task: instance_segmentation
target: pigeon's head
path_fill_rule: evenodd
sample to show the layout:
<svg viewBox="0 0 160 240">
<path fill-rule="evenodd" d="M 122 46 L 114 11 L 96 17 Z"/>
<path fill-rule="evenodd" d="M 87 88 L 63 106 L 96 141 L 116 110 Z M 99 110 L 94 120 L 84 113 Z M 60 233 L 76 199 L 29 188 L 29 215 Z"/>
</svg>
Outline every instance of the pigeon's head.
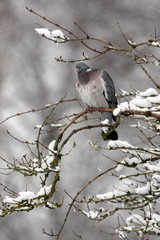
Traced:
<svg viewBox="0 0 160 240">
<path fill-rule="evenodd" d="M 80 62 L 76 64 L 75 67 L 75 72 L 78 72 L 79 73 L 87 71 L 88 68 L 89 70 L 89 67 L 87 66 L 88 65 L 82 62 Z"/>
</svg>

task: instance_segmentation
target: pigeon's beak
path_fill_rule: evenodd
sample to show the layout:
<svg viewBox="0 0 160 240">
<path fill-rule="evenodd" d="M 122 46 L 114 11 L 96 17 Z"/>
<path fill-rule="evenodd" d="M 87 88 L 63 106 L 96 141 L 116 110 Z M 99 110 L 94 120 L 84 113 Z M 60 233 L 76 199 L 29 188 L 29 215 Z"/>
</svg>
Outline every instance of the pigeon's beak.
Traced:
<svg viewBox="0 0 160 240">
<path fill-rule="evenodd" d="M 75 68 L 74 72 L 77 72 L 78 70 L 79 69 Z"/>
</svg>

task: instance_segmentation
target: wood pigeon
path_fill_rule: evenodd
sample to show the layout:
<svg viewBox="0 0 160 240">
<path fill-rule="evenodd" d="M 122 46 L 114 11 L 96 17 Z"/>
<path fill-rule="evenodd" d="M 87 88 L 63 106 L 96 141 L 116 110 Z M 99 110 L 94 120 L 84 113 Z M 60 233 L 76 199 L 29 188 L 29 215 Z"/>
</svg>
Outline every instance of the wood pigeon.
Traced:
<svg viewBox="0 0 160 240">
<path fill-rule="evenodd" d="M 115 94 L 115 89 L 114 84 L 111 78 L 108 74 L 108 73 L 102 70 L 94 68 L 91 68 L 84 63 L 82 62 L 81 62 L 76 64 L 75 68 L 75 72 L 79 73 L 78 74 L 78 81 L 76 85 L 77 90 L 79 93 L 80 97 L 85 104 L 89 107 L 94 107 L 102 109 L 105 108 L 111 108 L 113 109 L 117 107 L 117 100 Z M 102 136 L 104 140 L 116 140 L 118 139 L 118 135 L 116 131 L 112 131 L 109 135 L 107 134 L 102 130 Z M 112 121 L 115 120 L 114 117 L 111 112 L 103 112 L 102 110 L 101 115 L 101 121 L 108 119 L 109 124 L 112 124 Z M 110 130 L 112 129 L 107 129 Z"/>
</svg>

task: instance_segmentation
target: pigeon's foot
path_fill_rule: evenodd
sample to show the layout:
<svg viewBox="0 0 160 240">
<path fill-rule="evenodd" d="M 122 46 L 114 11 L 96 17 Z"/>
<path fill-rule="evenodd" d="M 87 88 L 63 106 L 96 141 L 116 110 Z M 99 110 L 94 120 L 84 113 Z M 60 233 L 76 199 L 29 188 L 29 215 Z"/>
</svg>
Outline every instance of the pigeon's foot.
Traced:
<svg viewBox="0 0 160 240">
<path fill-rule="evenodd" d="M 99 112 L 103 113 L 105 108 L 103 107 L 99 107 L 98 110 Z"/>
<path fill-rule="evenodd" d="M 87 107 L 86 109 L 87 113 L 92 113 L 92 107 Z"/>
</svg>

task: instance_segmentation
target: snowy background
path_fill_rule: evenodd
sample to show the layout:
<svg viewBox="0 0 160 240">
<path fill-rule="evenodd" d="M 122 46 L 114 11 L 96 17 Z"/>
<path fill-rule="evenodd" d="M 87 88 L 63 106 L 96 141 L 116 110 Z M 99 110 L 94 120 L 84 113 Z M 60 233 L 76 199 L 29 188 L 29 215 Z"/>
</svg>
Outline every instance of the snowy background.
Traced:
<svg viewBox="0 0 160 240">
<path fill-rule="evenodd" d="M 86 2 L 85 0 L 60 0 L 56 1 L 50 0 L 23 0 L 19 1 L 7 0 L 0 0 L 0 64 L 0 121 L 9 116 L 18 112 L 25 111 L 34 108 L 41 108 L 47 104 L 56 102 L 68 91 L 68 98 L 74 98 L 76 94 L 75 81 L 74 64 L 57 63 L 53 58 L 61 56 L 69 59 L 81 57 L 82 49 L 80 44 L 57 45 L 39 36 L 34 30 L 37 26 L 36 23 L 54 30 L 53 26 L 46 23 L 26 10 L 26 6 L 54 21 L 70 29 L 76 29 L 74 25 L 75 21 L 90 34 L 96 37 L 102 38 L 112 42 L 123 46 L 124 41 L 117 26 L 116 21 L 119 21 L 124 32 L 132 35 L 136 42 L 145 40 L 150 38 L 150 34 L 154 35 L 154 28 L 157 27 L 157 33 L 159 37 L 159 0 L 133 0 L 135 1 L 127 0 L 90 0 Z M 59 202 L 65 194 L 63 189 L 65 189 L 74 196 L 81 187 L 89 180 L 99 173 L 99 169 L 105 169 L 112 165 L 112 163 L 101 157 L 88 145 L 88 140 L 104 145 L 98 130 L 79 133 L 75 138 L 78 147 L 62 162 L 62 178 L 59 185 Z M 28 213 L 13 214 L 0 219 L 1 240 L 10 240 L 48 239 L 47 236 L 42 235 L 42 228 L 57 230 L 62 222 L 66 212 L 65 207 L 54 212 L 44 209 L 38 209 Z M 121 88 L 128 91 L 135 89 L 141 91 L 145 91 L 146 87 L 154 87 L 149 80 L 139 68 L 132 61 L 116 52 L 110 52 L 98 59 L 87 62 L 91 66 L 101 68 L 106 70 L 111 76 L 115 84 L 117 91 Z M 37 124 L 41 124 L 45 118 L 45 113 L 35 113 L 12 119 L 0 126 L 1 141 L 0 142 L 0 155 L 12 161 L 14 156 L 20 159 L 27 151 L 23 144 L 18 143 L 9 137 L 6 133 L 6 129 L 19 138 L 23 140 L 34 140 L 37 132 L 34 128 Z M 106 239 L 106 235 L 97 231 L 87 219 L 79 214 L 72 212 L 67 223 L 63 233 L 63 238 L 73 240 L 75 236 L 72 231 L 83 234 L 84 239 Z M 8 176 L 1 175 L 1 182 L 18 192 L 23 191 L 26 189 L 36 192 L 39 186 L 35 179 L 28 179 L 16 174 Z M 130 128 L 126 129 L 126 127 L 123 123 L 118 128 L 119 136 L 121 140 L 126 140 L 133 144 L 137 144 L 136 131 Z M 91 186 L 87 195 L 97 194 L 102 192 L 106 192 L 109 184 L 105 182 L 97 181 L 97 186 L 94 190 Z M 78 104 L 72 103 L 67 105 L 67 109 L 62 107 L 57 114 L 62 117 L 65 113 L 73 113 L 81 110 Z M 100 225 L 100 229 L 106 230 L 113 224 L 105 220 L 104 225 Z M 50 135 L 43 138 L 47 146 L 55 137 Z M 111 239 L 120 239 L 116 236 Z"/>
</svg>

